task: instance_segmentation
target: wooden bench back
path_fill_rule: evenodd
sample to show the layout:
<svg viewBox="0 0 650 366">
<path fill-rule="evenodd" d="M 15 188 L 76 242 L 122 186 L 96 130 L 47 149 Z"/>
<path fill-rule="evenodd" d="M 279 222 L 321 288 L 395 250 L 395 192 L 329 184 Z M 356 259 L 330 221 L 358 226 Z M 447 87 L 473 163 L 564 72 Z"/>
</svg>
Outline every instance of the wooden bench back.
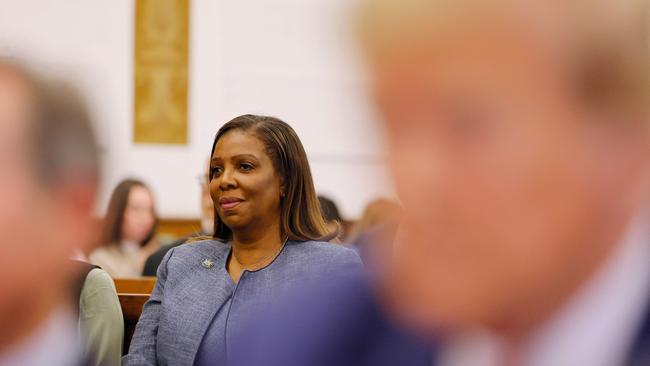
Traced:
<svg viewBox="0 0 650 366">
<path fill-rule="evenodd" d="M 117 278 L 113 280 L 115 284 L 117 293 L 150 294 L 151 294 L 156 282 L 156 277 L 140 277 L 138 278 Z"/>
<path fill-rule="evenodd" d="M 124 319 L 124 331 L 123 354 L 127 353 L 138 321 L 142 312 L 143 306 L 150 296 L 149 294 L 123 293 L 118 293 L 118 297 L 121 305 Z"/>
</svg>

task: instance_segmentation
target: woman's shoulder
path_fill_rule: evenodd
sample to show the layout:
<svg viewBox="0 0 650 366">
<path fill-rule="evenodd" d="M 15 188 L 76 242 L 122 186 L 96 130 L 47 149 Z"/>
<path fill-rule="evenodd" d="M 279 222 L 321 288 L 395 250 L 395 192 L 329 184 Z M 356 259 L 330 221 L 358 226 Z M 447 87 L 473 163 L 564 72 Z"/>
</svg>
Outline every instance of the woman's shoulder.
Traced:
<svg viewBox="0 0 650 366">
<path fill-rule="evenodd" d="M 223 257 L 228 255 L 230 246 L 222 242 L 210 239 L 203 240 L 187 242 L 172 248 L 167 252 L 162 260 L 158 270 L 158 276 L 161 276 L 161 267 L 165 276 L 173 274 L 177 275 L 192 272 L 205 261 L 214 263 L 218 263 Z"/>
<path fill-rule="evenodd" d="M 178 246 L 171 249 L 170 252 L 173 251 L 173 257 L 183 257 L 200 255 L 210 257 L 217 257 L 228 254 L 230 248 L 229 244 L 213 239 L 200 240 L 188 241 Z"/>
<path fill-rule="evenodd" d="M 363 268 L 361 260 L 357 253 L 353 250 L 338 244 L 316 241 L 307 241 L 303 242 L 295 241 L 291 241 L 286 244 L 284 251 L 285 253 L 283 261 L 286 265 L 287 270 L 292 271 L 293 276 L 300 276 L 304 275 L 308 278 L 319 281 L 323 276 L 330 278 L 333 276 L 344 276 L 353 275 Z"/>
<path fill-rule="evenodd" d="M 318 241 L 309 241 L 301 242 L 291 241 L 287 243 L 287 248 L 296 255 L 303 257 L 314 258 L 318 260 L 331 261 L 356 262 L 360 263 L 360 259 L 358 255 L 355 251 L 340 244 Z"/>
</svg>

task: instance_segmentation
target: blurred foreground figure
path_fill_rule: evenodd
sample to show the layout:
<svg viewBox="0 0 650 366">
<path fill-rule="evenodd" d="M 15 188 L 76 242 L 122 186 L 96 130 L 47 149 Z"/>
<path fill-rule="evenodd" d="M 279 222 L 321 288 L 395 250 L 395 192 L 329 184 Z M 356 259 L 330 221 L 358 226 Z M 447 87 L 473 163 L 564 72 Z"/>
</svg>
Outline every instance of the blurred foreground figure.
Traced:
<svg viewBox="0 0 650 366">
<path fill-rule="evenodd" d="M 317 295 L 294 309 L 292 322 L 276 325 L 275 336 L 281 340 L 262 350 L 265 365 L 411 365 L 476 366 L 504 365 L 561 366 L 650 365 L 650 356 L 650 122 L 648 116 L 649 26 L 647 2 L 630 0 L 592 1 L 368 0 L 361 13 L 359 30 L 373 81 L 373 92 L 387 126 L 391 168 L 405 212 L 393 252 L 375 253 L 384 269 L 370 288 L 362 283 L 350 283 L 330 294 Z M 429 341 L 430 349 L 408 337 L 404 329 Z M 310 311 L 325 301 L 327 308 Z"/>
<path fill-rule="evenodd" d="M 79 293 L 74 293 L 71 285 L 79 275 L 69 259 L 75 249 L 86 251 L 96 241 L 97 235 L 91 215 L 93 207 L 98 174 L 98 150 L 92 134 L 88 115 L 75 95 L 64 86 L 39 80 L 13 64 L 0 60 L 0 230 L 2 253 L 0 257 L 0 365 L 58 365 L 62 366 L 81 365 L 80 356 L 83 352 L 78 332 L 78 318 L 74 311 L 79 301 Z"/>
</svg>

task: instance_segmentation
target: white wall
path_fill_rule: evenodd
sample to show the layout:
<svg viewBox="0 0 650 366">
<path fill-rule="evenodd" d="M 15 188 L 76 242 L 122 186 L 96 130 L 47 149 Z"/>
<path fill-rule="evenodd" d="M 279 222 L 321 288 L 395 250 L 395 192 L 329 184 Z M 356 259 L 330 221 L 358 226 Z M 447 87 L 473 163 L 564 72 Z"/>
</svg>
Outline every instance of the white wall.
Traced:
<svg viewBox="0 0 650 366">
<path fill-rule="evenodd" d="M 348 29 L 348 11 L 354 0 L 192 0 L 191 19 L 189 141 L 188 146 L 136 145 L 132 143 L 133 0 L 0 0 L 0 54 L 23 57 L 48 69 L 76 80 L 88 95 L 96 117 L 100 139 L 105 151 L 102 208 L 113 185 L 126 176 L 138 177 L 148 182 L 155 192 L 161 217 L 196 217 L 199 211 L 199 189 L 197 178 L 207 160 L 213 136 L 221 125 L 238 114 L 257 113 L 274 115 L 287 121 L 296 129 L 309 155 L 317 190 L 333 197 L 348 217 L 358 216 L 367 201 L 378 195 L 390 195 L 392 191 L 381 162 L 383 154 L 381 134 L 374 122 L 375 116 L 364 94 L 362 73 Z"/>
</svg>

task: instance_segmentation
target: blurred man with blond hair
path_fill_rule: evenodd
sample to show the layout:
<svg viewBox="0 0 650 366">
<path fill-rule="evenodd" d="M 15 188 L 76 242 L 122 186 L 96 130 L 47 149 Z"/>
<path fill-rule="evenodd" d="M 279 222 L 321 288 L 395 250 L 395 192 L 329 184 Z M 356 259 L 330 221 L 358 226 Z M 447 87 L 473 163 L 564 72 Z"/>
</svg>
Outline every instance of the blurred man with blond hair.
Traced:
<svg viewBox="0 0 650 366">
<path fill-rule="evenodd" d="M 648 110 L 650 58 L 648 2 L 629 0 L 566 1 L 466 0 L 367 0 L 360 14 L 358 28 L 371 76 L 373 94 L 388 132 L 390 166 L 405 212 L 395 247 L 374 255 L 384 269 L 368 288 L 358 281 L 342 287 L 353 289 L 312 297 L 290 324 L 275 325 L 276 337 L 282 340 L 260 350 L 266 365 L 367 365 L 412 364 L 452 366 L 524 365 L 529 366 L 565 366 L 650 365 L 650 120 Z M 429 348 L 406 334 L 422 336 Z M 328 332 L 332 324 L 340 324 L 340 332 Z M 311 333 L 298 331 L 307 326 Z"/>
<path fill-rule="evenodd" d="M 79 296 L 75 297 L 71 285 L 79 275 L 69 258 L 76 249 L 87 250 L 96 242 L 96 229 L 92 215 L 99 171 L 98 167 L 99 153 L 91 128 L 89 115 L 79 97 L 69 87 L 37 77 L 12 61 L 0 60 L 0 235 L 0 366 L 25 365 L 54 365 L 63 366 L 80 365 L 83 351 L 78 329 L 78 319 L 73 309 L 78 308 Z"/>
</svg>

